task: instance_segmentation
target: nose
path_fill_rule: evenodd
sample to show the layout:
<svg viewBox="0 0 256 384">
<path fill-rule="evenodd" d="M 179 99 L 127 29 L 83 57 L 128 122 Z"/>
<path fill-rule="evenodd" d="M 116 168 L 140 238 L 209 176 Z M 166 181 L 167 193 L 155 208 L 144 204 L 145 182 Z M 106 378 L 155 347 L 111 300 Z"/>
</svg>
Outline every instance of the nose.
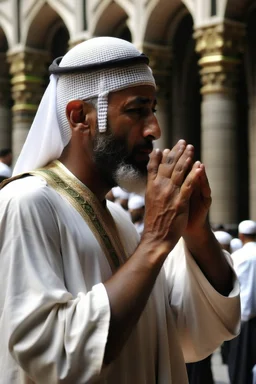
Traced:
<svg viewBox="0 0 256 384">
<path fill-rule="evenodd" d="M 143 137 L 145 137 L 145 138 L 150 136 L 155 140 L 159 139 L 161 136 L 161 129 L 159 125 L 158 121 L 155 115 L 152 112 L 152 114 L 147 120 L 145 123 L 145 125 L 143 131 Z"/>
</svg>

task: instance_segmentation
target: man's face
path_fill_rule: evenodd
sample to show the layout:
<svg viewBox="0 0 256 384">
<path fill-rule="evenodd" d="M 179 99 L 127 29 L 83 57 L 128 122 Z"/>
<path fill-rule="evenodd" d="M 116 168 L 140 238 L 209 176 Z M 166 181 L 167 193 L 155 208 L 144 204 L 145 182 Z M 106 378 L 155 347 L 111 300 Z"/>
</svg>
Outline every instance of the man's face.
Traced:
<svg viewBox="0 0 256 384">
<path fill-rule="evenodd" d="M 93 154 L 95 163 L 110 186 L 117 184 L 126 189 L 139 192 L 144 189 L 147 173 L 147 164 L 149 159 L 149 155 L 153 148 L 153 140 L 160 138 L 160 129 L 155 116 L 155 89 L 150 86 L 139 86 L 130 88 L 110 94 L 109 98 L 108 115 L 108 129 L 106 133 L 95 132 L 93 147 Z M 141 181 L 144 186 L 140 185 Z"/>
</svg>

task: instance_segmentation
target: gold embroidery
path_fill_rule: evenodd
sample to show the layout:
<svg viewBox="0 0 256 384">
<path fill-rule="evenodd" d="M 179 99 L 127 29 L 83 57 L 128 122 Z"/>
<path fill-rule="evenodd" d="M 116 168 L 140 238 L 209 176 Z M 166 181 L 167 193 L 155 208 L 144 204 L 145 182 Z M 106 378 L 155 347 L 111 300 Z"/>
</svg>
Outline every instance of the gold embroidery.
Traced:
<svg viewBox="0 0 256 384">
<path fill-rule="evenodd" d="M 125 261 L 126 257 L 115 223 L 108 209 L 101 204 L 94 194 L 71 173 L 63 164 L 58 161 L 54 161 L 47 166 L 29 173 L 31 174 L 40 175 L 58 192 L 66 198 L 85 220 L 96 237 L 100 244 L 113 272 Z"/>
</svg>

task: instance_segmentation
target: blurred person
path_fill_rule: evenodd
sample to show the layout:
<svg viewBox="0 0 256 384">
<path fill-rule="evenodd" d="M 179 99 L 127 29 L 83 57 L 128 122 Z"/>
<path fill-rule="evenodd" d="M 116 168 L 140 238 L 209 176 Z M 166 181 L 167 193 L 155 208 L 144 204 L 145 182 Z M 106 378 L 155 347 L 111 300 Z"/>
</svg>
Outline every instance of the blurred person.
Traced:
<svg viewBox="0 0 256 384">
<path fill-rule="evenodd" d="M 134 194 L 131 194 L 128 201 L 128 210 L 130 214 L 131 218 L 132 221 L 139 235 L 141 236 L 144 229 L 144 220 L 145 204 L 145 200 L 143 196 L 138 195 Z"/>
<path fill-rule="evenodd" d="M 243 244 L 241 240 L 241 239 L 234 237 L 236 238 L 232 238 L 230 242 L 230 252 L 233 253 L 238 250 L 242 248 Z"/>
<path fill-rule="evenodd" d="M 11 177 L 12 173 L 12 167 L 11 169 L 12 163 L 12 150 L 9 148 L 2 148 L 4 149 L 0 149 L 0 181 L 1 181 L 7 178 Z"/>
<path fill-rule="evenodd" d="M 114 187 L 111 190 L 114 200 L 114 202 L 118 203 L 124 210 L 128 211 L 128 202 L 130 193 L 126 191 L 118 186 Z"/>
<path fill-rule="evenodd" d="M 29 382 L 44 384 L 65 383 L 146 384 L 187 384 L 185 361 L 194 361 L 203 359 L 225 340 L 233 338 L 239 331 L 240 308 L 239 287 L 228 260 L 211 231 L 208 218 L 211 201 L 211 192 L 204 165 L 194 159 L 194 147 L 180 139 L 173 148 L 162 151 L 153 148 L 153 142 L 160 138 L 161 132 L 155 113 L 156 101 L 156 84 L 147 58 L 127 41 L 109 37 L 98 37 L 81 43 L 69 50 L 64 57 L 56 59 L 50 67 L 51 77 L 14 170 L 14 178 L 3 184 L 0 193 L 1 288 L 0 293 L 1 320 L 0 381 L 4 383 L 20 384 Z M 127 213 L 119 205 L 105 199 L 107 192 L 116 185 L 136 193 L 145 190 L 144 232 L 140 239 Z"/>
<path fill-rule="evenodd" d="M 242 243 L 242 247 L 231 254 L 232 259 L 235 266 L 247 258 L 250 254 L 254 255 L 256 252 L 256 222 L 252 220 L 243 220 L 238 226 L 238 237 Z"/>
<path fill-rule="evenodd" d="M 219 243 L 222 248 L 223 249 L 230 253 L 231 249 L 231 246 L 232 238 L 231 234 L 225 231 L 223 226 L 222 230 L 218 230 L 214 231 L 214 234 Z M 221 356 L 222 360 L 222 363 L 226 365 L 228 361 L 229 345 L 229 341 L 224 341 L 221 346 L 220 351 Z M 233 264 L 233 261 L 229 254 L 226 256 L 230 258 L 231 263 Z"/>
<path fill-rule="evenodd" d="M 220 244 L 222 248 L 226 250 L 226 251 L 230 253 L 230 245 L 232 238 L 231 234 L 223 230 L 218 230 L 213 232 L 216 238 Z"/>
<path fill-rule="evenodd" d="M 240 283 L 241 309 L 241 319 L 242 321 L 240 334 L 233 340 L 229 342 L 228 368 L 231 384 L 253 384 L 253 368 L 256 363 L 256 278 L 256 222 L 252 220 L 243 220 L 238 227 L 238 234 L 243 244 L 242 248 L 236 251 L 231 255 L 234 261 L 234 268 Z"/>
</svg>

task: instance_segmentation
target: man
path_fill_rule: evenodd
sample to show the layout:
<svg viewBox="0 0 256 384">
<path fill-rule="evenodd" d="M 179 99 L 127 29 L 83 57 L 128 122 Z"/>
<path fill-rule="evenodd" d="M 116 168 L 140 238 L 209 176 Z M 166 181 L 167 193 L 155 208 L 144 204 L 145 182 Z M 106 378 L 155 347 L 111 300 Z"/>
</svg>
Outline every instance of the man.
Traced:
<svg viewBox="0 0 256 384">
<path fill-rule="evenodd" d="M 232 238 L 232 236 L 227 232 L 223 230 L 217 230 L 219 231 L 214 231 L 214 234 L 220 245 L 223 249 L 230 253 L 230 245 Z"/>
<path fill-rule="evenodd" d="M 133 194 L 131 194 L 128 201 L 128 210 L 132 221 L 139 235 L 141 236 L 143 232 L 144 228 L 144 219 L 145 205 L 145 201 L 144 197 L 139 195 Z"/>
<path fill-rule="evenodd" d="M 233 259 L 235 270 L 240 283 L 241 297 L 241 332 L 239 336 L 229 342 L 229 352 L 228 361 L 229 373 L 231 384 L 253 384 L 253 369 L 256 364 L 256 284 L 256 222 L 252 220 L 243 220 L 238 227 L 238 234 L 243 244 L 242 248 L 234 252 L 231 256 Z"/>
<path fill-rule="evenodd" d="M 130 194 L 121 188 L 119 187 L 115 187 L 111 189 L 112 193 L 113 194 L 115 203 L 117 203 L 121 205 L 124 210 L 128 211 L 128 204 L 129 196 Z"/>
<path fill-rule="evenodd" d="M 9 148 L 4 148 L 0 150 L 0 181 L 2 181 L 7 178 L 11 177 L 12 173 L 11 164 L 12 166 L 12 150 Z"/>
<path fill-rule="evenodd" d="M 243 245 L 241 240 L 240 239 L 235 237 L 236 238 L 232 238 L 230 242 L 230 252 L 233 253 L 238 250 L 242 248 Z"/>
<path fill-rule="evenodd" d="M 193 161 L 194 147 L 181 140 L 170 150 L 153 150 L 153 141 L 160 137 L 160 129 L 155 114 L 155 82 L 146 58 L 130 43 L 117 38 L 99 37 L 84 42 L 71 49 L 62 59 L 57 59 L 50 67 L 51 79 L 14 170 L 15 179 L 2 188 L 0 195 L 1 283 L 0 300 L 1 316 L 0 327 L 1 335 L 0 368 L 1 381 L 5 383 L 109 383 L 186 384 L 187 380 L 184 358 L 189 362 L 208 356 L 224 339 L 234 338 L 239 329 L 240 305 L 238 283 L 210 228 L 207 218 L 211 201 L 210 190 L 203 164 Z M 139 243 L 137 233 L 126 212 L 116 204 L 105 200 L 106 193 L 115 185 L 138 192 L 145 188 L 146 204 L 143 235 Z"/>
</svg>

